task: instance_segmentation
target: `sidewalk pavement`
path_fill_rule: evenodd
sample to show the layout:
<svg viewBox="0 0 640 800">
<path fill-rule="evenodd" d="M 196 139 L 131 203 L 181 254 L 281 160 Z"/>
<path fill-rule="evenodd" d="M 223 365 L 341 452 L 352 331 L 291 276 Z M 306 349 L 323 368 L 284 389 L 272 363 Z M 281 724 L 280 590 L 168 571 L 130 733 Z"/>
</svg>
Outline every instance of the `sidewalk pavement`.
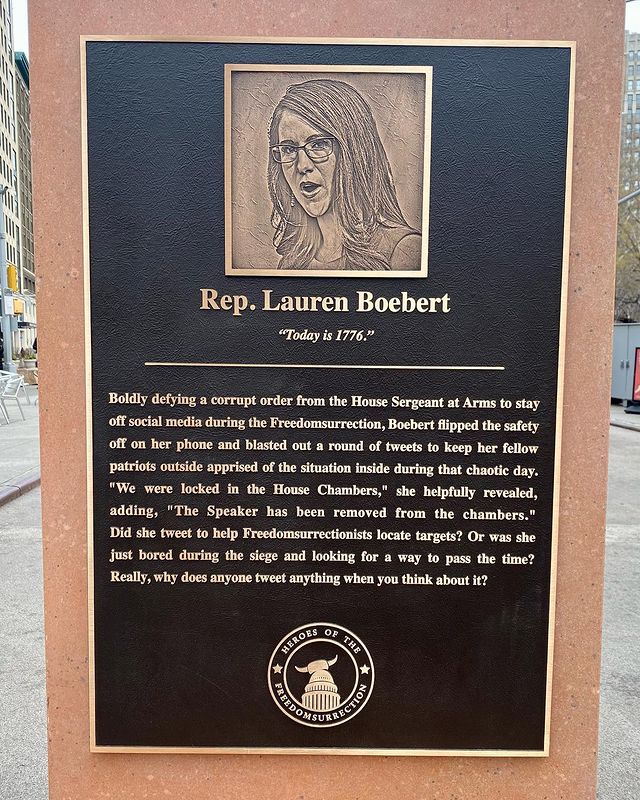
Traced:
<svg viewBox="0 0 640 800">
<path fill-rule="evenodd" d="M 11 422 L 7 425 L 2 418 L 0 426 L 0 506 L 40 484 L 39 453 L 39 428 L 38 413 L 39 407 L 34 405 L 35 397 L 32 387 L 27 387 L 31 404 L 21 399 L 21 406 L 26 420 L 21 417 L 18 407 L 14 401 L 7 401 L 7 409 Z"/>
<path fill-rule="evenodd" d="M 42 553 L 40 509 L 40 491 L 36 490 L 19 497 L 0 508 L 0 792 L 0 800 L 48 800 L 46 705 L 43 616 Z"/>
<path fill-rule="evenodd" d="M 626 412 L 622 405 L 616 405 L 612 404 L 610 407 L 610 422 L 612 426 L 627 428 L 633 430 L 640 432 L 640 413 L 626 413 Z M 640 407 L 638 407 L 638 411 L 640 412 Z"/>
<path fill-rule="evenodd" d="M 637 645 L 640 628 L 640 596 L 638 592 L 640 577 L 640 493 L 637 488 L 640 475 L 640 435 L 618 427 L 611 427 L 609 453 L 609 488 L 607 509 L 606 556 L 601 681 L 598 800 L 637 800 L 640 769 L 640 650 Z"/>
</svg>

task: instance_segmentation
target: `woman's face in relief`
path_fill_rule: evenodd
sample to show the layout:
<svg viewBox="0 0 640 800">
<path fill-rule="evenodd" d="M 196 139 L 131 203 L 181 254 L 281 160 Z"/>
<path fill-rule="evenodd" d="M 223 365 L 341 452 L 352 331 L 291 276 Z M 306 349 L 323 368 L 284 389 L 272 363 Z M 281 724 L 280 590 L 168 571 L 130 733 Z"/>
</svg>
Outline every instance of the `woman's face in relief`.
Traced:
<svg viewBox="0 0 640 800">
<path fill-rule="evenodd" d="M 326 133 L 310 124 L 301 117 L 285 109 L 278 127 L 278 144 L 283 145 L 289 144 L 298 148 L 296 158 L 292 162 L 280 164 L 282 171 L 294 197 L 308 215 L 315 218 L 319 217 L 326 213 L 331 206 L 333 198 L 333 180 L 336 162 L 335 143 L 331 154 L 319 160 L 313 160 L 301 145 L 308 145 L 313 151 L 313 141 L 327 139 Z"/>
</svg>

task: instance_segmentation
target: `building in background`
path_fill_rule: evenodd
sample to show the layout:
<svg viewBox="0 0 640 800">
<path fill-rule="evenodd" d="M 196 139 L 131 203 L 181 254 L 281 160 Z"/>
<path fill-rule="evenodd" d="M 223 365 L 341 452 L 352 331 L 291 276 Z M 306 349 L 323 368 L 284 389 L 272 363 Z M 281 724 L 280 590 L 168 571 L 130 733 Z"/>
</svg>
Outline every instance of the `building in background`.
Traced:
<svg viewBox="0 0 640 800">
<path fill-rule="evenodd" d="M 632 33 L 625 31 L 625 91 L 623 97 L 621 135 L 620 186 L 622 192 L 627 193 L 636 189 L 640 188 L 640 33 Z"/>
<path fill-rule="evenodd" d="M 35 285 L 35 266 L 33 256 L 33 236 L 31 190 L 29 87 L 29 75 L 28 62 L 24 54 L 13 55 L 13 25 L 11 0 L 0 0 L 0 186 L 2 190 L 0 231 L 3 227 L 6 261 L 6 275 L 2 274 L 2 326 L 5 342 L 12 345 L 5 348 L 5 365 L 13 370 L 11 355 L 14 359 L 30 354 L 36 330 Z"/>
<path fill-rule="evenodd" d="M 625 31 L 625 80 L 622 106 L 619 187 L 619 197 L 623 198 L 640 189 L 640 33 Z M 617 242 L 615 313 L 615 321 L 626 322 L 640 321 L 640 196 L 627 199 L 619 207 Z"/>
<path fill-rule="evenodd" d="M 18 157 L 19 214 L 20 222 L 20 290 L 35 293 L 35 270 L 33 236 L 32 175 L 31 166 L 30 98 L 29 91 L 29 63 L 25 53 L 19 52 L 15 54 L 16 72 L 16 110 Z"/>
<path fill-rule="evenodd" d="M 18 331 L 14 338 L 14 351 L 29 350 L 32 346 L 36 328 L 35 289 L 35 273 L 33 223 L 30 112 L 29 73 L 29 63 L 25 54 L 19 51 L 15 56 L 15 87 L 18 166 L 18 207 L 20 220 L 18 266 L 18 289 L 24 304 L 23 313 L 17 321 Z"/>
</svg>

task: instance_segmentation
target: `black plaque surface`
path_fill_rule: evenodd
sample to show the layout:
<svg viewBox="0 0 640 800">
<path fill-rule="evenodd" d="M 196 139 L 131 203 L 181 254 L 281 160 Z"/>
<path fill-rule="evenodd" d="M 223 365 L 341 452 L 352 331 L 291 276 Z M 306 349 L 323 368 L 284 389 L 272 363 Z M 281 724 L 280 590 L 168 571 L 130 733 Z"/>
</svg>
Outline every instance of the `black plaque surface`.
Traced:
<svg viewBox="0 0 640 800">
<path fill-rule="evenodd" d="M 84 42 L 87 188 L 87 257 L 90 468 L 89 492 L 92 749 L 531 755 L 547 754 L 557 511 L 558 401 L 561 377 L 571 118 L 572 45 L 559 43 L 218 42 L 93 40 Z M 369 237 L 370 271 L 343 245 L 337 256 L 290 269 L 274 248 L 268 173 L 273 168 L 269 125 L 281 85 L 261 73 L 350 83 L 371 107 L 406 225 L 356 214 L 343 242 Z M 347 204 L 350 148 L 327 125 L 276 153 L 309 164 L 306 187 L 291 189 L 291 213 L 308 214 L 307 195 Z M 387 268 L 396 256 L 392 239 L 420 241 L 413 263 L 377 270 L 376 250 Z M 307 142 L 333 150 L 325 162 L 307 158 Z M 244 72 L 254 76 L 236 98 L 232 80 Z M 321 186 L 310 179 L 326 164 L 334 165 Z M 379 183 L 364 204 L 375 217 Z M 415 79 L 420 102 L 406 100 Z M 203 467 L 163 471 L 168 463 Z M 226 475 L 206 470 L 230 464 Z M 358 148 L 374 147 L 363 133 Z"/>
</svg>

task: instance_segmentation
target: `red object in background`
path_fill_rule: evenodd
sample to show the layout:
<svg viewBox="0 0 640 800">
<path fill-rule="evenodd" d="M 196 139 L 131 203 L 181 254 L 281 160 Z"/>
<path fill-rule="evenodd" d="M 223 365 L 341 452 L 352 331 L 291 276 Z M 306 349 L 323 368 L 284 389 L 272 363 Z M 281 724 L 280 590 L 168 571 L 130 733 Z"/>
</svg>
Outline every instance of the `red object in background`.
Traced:
<svg viewBox="0 0 640 800">
<path fill-rule="evenodd" d="M 635 353 L 635 360 L 634 379 L 632 397 L 633 401 L 640 401 L 640 348 L 636 348 Z"/>
</svg>

